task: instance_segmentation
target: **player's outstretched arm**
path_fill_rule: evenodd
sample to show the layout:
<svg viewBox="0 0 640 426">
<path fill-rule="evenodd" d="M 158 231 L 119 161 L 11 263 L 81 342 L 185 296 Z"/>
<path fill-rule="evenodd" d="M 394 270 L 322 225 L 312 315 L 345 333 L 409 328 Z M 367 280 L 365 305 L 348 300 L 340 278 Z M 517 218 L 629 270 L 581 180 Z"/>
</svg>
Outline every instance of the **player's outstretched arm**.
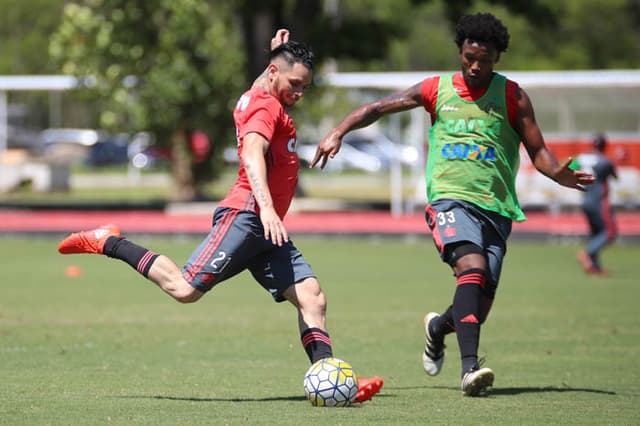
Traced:
<svg viewBox="0 0 640 426">
<path fill-rule="evenodd" d="M 317 148 L 316 153 L 309 167 L 312 168 L 319 163 L 321 170 L 325 167 L 327 160 L 334 157 L 340 150 L 342 138 L 348 133 L 353 130 L 365 127 L 375 122 L 382 116 L 393 113 L 408 110 L 423 105 L 420 88 L 421 84 L 419 83 L 401 92 L 395 93 L 384 98 L 373 102 L 361 105 L 352 111 L 335 127 L 321 140 Z"/>
<path fill-rule="evenodd" d="M 529 98 L 525 91 L 520 88 L 518 96 L 518 113 L 517 130 L 521 137 L 530 158 L 537 170 L 561 185 L 583 191 L 585 190 L 584 186 L 594 183 L 594 178 L 590 173 L 579 170 L 573 170 L 569 167 L 573 158 L 567 158 L 560 164 L 546 145 L 540 129 L 536 121 L 533 107 Z"/>
</svg>

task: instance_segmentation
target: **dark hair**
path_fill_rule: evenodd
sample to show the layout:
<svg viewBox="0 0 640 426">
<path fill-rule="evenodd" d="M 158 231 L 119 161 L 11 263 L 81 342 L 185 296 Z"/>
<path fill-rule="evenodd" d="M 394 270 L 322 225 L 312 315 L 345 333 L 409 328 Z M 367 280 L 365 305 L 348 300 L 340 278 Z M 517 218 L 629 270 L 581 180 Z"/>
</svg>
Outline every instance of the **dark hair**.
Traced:
<svg viewBox="0 0 640 426">
<path fill-rule="evenodd" d="M 296 63 L 300 63 L 312 71 L 313 69 L 313 65 L 314 53 L 305 45 L 295 41 L 290 41 L 281 44 L 272 50 L 270 51 L 269 58 L 270 61 L 277 57 L 282 57 L 290 66 Z"/>
<path fill-rule="evenodd" d="M 498 18 L 489 13 L 479 13 L 471 15 L 465 15 L 461 17 L 457 24 L 456 29 L 455 42 L 460 49 L 466 39 L 468 39 L 480 42 L 491 43 L 494 45 L 499 53 L 507 51 L 509 40 L 509 34 L 507 29 Z"/>
<path fill-rule="evenodd" d="M 593 142 L 593 146 L 598 150 L 602 152 L 605 150 L 607 142 L 606 137 L 602 134 L 597 134 L 594 138 L 592 142 Z"/>
</svg>

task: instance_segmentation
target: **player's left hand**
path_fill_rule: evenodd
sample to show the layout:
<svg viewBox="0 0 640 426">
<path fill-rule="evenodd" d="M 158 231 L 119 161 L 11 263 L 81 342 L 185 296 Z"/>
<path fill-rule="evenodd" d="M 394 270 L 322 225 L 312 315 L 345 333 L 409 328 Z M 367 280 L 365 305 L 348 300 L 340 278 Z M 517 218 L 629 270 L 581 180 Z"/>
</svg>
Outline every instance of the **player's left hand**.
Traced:
<svg viewBox="0 0 640 426">
<path fill-rule="evenodd" d="M 315 155 L 312 161 L 308 167 L 313 168 L 320 161 L 320 168 L 323 170 L 329 158 L 334 158 L 339 151 L 341 146 L 341 138 L 335 130 L 333 130 L 328 134 L 324 137 L 318 145 Z"/>
<path fill-rule="evenodd" d="M 579 170 L 574 170 L 569 167 L 573 159 L 571 156 L 563 161 L 555 172 L 554 175 L 555 180 L 560 184 L 567 187 L 577 189 L 581 191 L 586 191 L 585 185 L 590 185 L 594 183 L 595 179 L 591 173 Z"/>
<path fill-rule="evenodd" d="M 289 240 L 287 231 L 282 221 L 273 208 L 261 208 L 260 213 L 260 218 L 263 225 L 265 239 L 270 239 L 275 245 L 281 246 Z"/>
</svg>

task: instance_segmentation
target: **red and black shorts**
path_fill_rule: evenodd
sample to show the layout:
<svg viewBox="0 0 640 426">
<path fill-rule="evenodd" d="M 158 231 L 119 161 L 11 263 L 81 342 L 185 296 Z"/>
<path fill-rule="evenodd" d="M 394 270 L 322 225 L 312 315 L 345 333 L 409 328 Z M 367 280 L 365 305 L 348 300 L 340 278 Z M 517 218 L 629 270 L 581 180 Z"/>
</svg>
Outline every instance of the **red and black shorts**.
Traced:
<svg viewBox="0 0 640 426">
<path fill-rule="evenodd" d="M 253 212 L 228 208 L 217 208 L 214 213 L 212 229 L 182 268 L 182 275 L 191 286 L 205 293 L 219 283 L 226 280 L 247 269 L 260 284 L 264 288 L 271 294 L 275 301 L 280 302 L 285 300 L 282 294 L 288 287 L 309 277 L 315 277 L 315 274 L 298 249 L 290 241 L 279 246 L 264 238 L 263 226 L 258 215 Z"/>
<path fill-rule="evenodd" d="M 480 247 L 486 258 L 488 270 L 486 276 L 488 285 L 497 287 L 500 277 L 503 259 L 506 254 L 506 242 L 511 232 L 512 220 L 497 213 L 483 209 L 471 203 L 460 200 L 441 199 L 433 202 L 427 206 L 425 215 L 427 223 L 432 233 L 432 237 L 443 261 L 449 263 L 450 248 L 464 242 L 468 242 Z"/>
</svg>

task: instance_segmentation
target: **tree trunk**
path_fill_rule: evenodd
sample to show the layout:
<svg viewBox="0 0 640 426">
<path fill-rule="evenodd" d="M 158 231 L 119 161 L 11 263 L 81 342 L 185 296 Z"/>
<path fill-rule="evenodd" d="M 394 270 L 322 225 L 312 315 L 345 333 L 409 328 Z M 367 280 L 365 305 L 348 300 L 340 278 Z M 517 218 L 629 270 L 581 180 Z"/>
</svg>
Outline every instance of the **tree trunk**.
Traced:
<svg viewBox="0 0 640 426">
<path fill-rule="evenodd" d="M 173 133 L 171 138 L 172 154 L 172 166 L 171 164 L 173 178 L 176 188 L 176 193 L 171 197 L 175 201 L 192 201 L 196 196 L 196 192 L 194 178 L 191 165 L 191 157 L 189 145 L 189 132 L 185 129 L 178 129 Z"/>
</svg>

